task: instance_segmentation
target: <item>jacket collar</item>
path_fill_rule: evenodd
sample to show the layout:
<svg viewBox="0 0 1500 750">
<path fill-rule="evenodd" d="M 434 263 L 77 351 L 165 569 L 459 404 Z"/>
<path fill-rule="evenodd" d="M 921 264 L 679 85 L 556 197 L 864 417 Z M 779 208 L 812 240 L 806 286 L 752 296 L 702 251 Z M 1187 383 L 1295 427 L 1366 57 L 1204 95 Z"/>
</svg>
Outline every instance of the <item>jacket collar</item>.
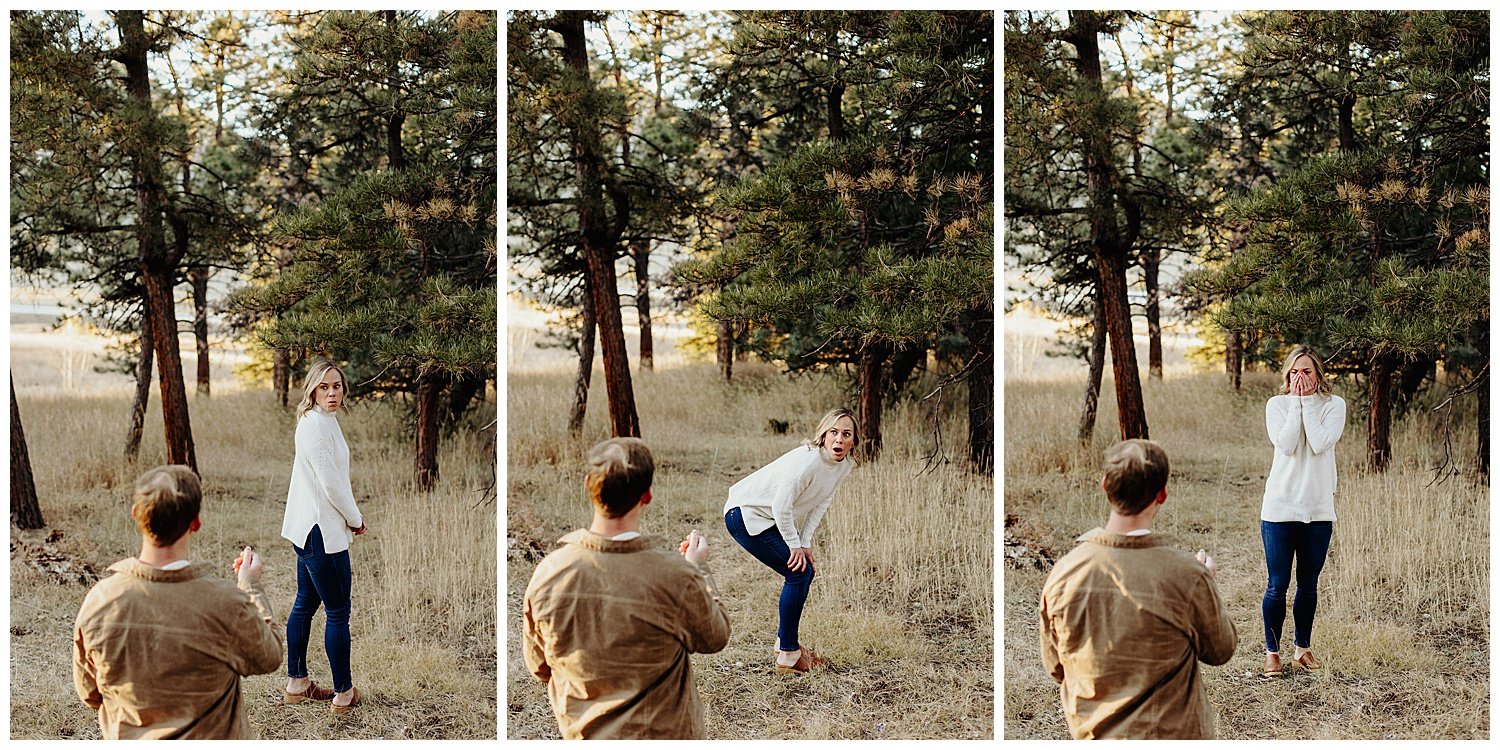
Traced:
<svg viewBox="0 0 1500 750">
<path fill-rule="evenodd" d="M 204 576 L 203 565 L 192 564 L 177 570 L 165 570 L 153 567 L 142 562 L 137 558 L 132 557 L 121 560 L 109 566 L 108 570 L 120 574 L 155 582 L 173 583 L 194 580 Z"/>
<path fill-rule="evenodd" d="M 1123 548 L 1148 548 L 1166 545 L 1170 542 L 1170 538 L 1158 532 L 1135 536 L 1130 536 L 1122 533 L 1107 531 L 1101 527 L 1097 527 L 1078 537 L 1075 541 L 1080 542 L 1090 542 L 1110 547 Z"/>
<path fill-rule="evenodd" d="M 656 536 L 643 534 L 633 539 L 622 541 L 617 541 L 598 536 L 585 529 L 578 529 L 560 538 L 559 542 L 565 544 L 577 544 L 587 549 L 608 553 L 632 553 L 654 548 L 661 544 L 660 538 Z"/>
</svg>

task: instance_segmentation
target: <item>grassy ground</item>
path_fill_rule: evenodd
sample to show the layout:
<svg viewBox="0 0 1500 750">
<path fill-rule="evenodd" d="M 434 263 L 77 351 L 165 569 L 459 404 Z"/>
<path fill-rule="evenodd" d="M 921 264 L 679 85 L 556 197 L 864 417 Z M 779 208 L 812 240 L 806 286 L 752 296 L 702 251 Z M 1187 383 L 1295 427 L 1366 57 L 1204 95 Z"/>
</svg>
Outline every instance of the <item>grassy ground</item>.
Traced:
<svg viewBox="0 0 1500 750">
<path fill-rule="evenodd" d="M 368 704 L 345 720 L 334 720 L 325 704 L 280 706 L 285 671 L 244 680 L 252 726 L 267 739 L 368 738 L 492 738 L 496 736 L 495 507 L 484 499 L 492 475 L 482 434 L 471 423 L 440 446 L 441 486 L 428 496 L 411 490 L 411 450 L 399 409 L 365 402 L 339 417 L 351 450 L 354 489 L 372 530 L 353 544 L 353 676 Z M 96 738 L 96 717 L 75 696 L 71 681 L 70 642 L 73 619 L 88 589 L 76 572 L 91 567 L 98 571 L 139 551 L 139 538 L 127 513 L 134 476 L 163 459 L 159 409 L 152 410 L 139 464 L 127 464 L 119 458 L 129 409 L 128 387 L 65 388 L 48 375 L 37 352 L 16 350 L 20 406 L 48 531 L 12 533 L 11 592 L 11 737 L 18 739 Z M 205 493 L 202 531 L 193 538 L 192 558 L 232 580 L 231 561 L 242 545 L 252 544 L 268 558 L 263 583 L 278 619 L 283 622 L 295 593 L 295 557 L 279 534 L 293 452 L 294 418 L 279 409 L 268 389 L 238 390 L 223 372 L 212 398 L 191 401 L 193 428 Z M 313 678 L 329 685 L 320 611 L 314 622 L 309 661 Z M 488 423 L 495 413 L 491 397 L 476 425 Z"/>
<path fill-rule="evenodd" d="M 1152 438 L 1163 444 L 1172 461 L 1169 497 L 1156 525 L 1185 549 L 1207 548 L 1216 558 L 1218 586 L 1235 618 L 1240 646 L 1227 666 L 1205 669 L 1207 689 L 1217 712 L 1220 738 L 1483 738 L 1489 735 L 1489 656 L 1488 487 L 1472 479 L 1473 399 L 1462 405 L 1453 444 L 1465 474 L 1434 485 L 1432 468 L 1440 461 L 1439 419 L 1419 408 L 1393 429 L 1393 465 L 1382 475 L 1364 470 L 1365 431 L 1355 393 L 1341 393 L 1351 403 L 1351 418 L 1337 449 L 1340 484 L 1333 543 L 1319 589 L 1319 607 L 1312 645 L 1326 666 L 1320 673 L 1288 668 L 1288 679 L 1267 682 L 1258 676 L 1264 655 L 1260 607 L 1266 576 L 1257 522 L 1271 452 L 1264 430 L 1264 401 L 1275 391 L 1275 375 L 1248 374 L 1241 394 L 1232 393 L 1218 374 L 1192 374 L 1184 367 L 1144 390 Z M 1056 686 L 1042 671 L 1038 648 L 1038 596 L 1052 561 L 1072 548 L 1072 538 L 1104 522 L 1108 508 L 1098 486 L 1100 457 L 1117 435 L 1111 385 L 1107 378 L 1094 442 L 1081 450 L 1074 439 L 1083 390 L 1082 373 L 1028 377 L 1022 372 L 1006 380 L 1005 503 L 1007 564 L 1005 574 L 1005 739 L 1068 737 Z"/>
<path fill-rule="evenodd" d="M 644 514 L 643 530 L 677 540 L 694 527 L 708 536 L 713 554 L 710 566 L 722 588 L 733 630 L 729 646 L 718 654 L 693 656 L 698 686 L 706 704 L 706 727 L 710 738 L 987 738 L 993 736 L 993 485 L 949 464 L 917 478 L 932 435 L 919 408 L 903 401 L 889 409 L 884 430 L 886 453 L 879 462 L 858 467 L 839 490 L 815 540 L 820 568 L 802 623 L 803 641 L 830 659 L 830 667 L 799 678 L 779 677 L 771 669 L 779 579 L 737 546 L 723 527 L 721 510 L 730 485 L 797 444 L 826 410 L 844 400 L 829 380 L 789 380 L 768 367 L 738 366 L 732 386 L 721 384 L 711 366 L 685 366 L 635 376 L 643 433 L 658 463 L 652 504 Z M 536 565 L 524 550 L 552 550 L 558 537 L 588 523 L 590 511 L 581 484 L 586 449 L 605 436 L 603 391 L 596 384 L 583 437 L 570 440 L 564 424 L 572 388 L 570 371 L 536 374 L 512 373 L 509 378 L 509 453 L 507 617 L 507 734 L 511 739 L 558 737 L 543 686 L 527 673 L 518 646 L 524 589 Z M 951 419 L 944 426 L 950 456 L 958 452 L 962 423 Z M 768 428 L 772 419 L 791 421 L 791 434 L 777 435 Z"/>
</svg>

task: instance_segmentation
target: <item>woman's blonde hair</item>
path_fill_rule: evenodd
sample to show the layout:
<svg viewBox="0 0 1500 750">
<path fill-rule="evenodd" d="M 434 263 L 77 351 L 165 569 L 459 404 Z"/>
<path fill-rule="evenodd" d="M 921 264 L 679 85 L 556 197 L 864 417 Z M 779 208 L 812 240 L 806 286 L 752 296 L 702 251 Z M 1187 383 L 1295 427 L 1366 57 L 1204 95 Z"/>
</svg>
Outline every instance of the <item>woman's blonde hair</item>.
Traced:
<svg viewBox="0 0 1500 750">
<path fill-rule="evenodd" d="M 313 361 L 310 366 L 303 385 L 303 395 L 296 409 L 296 415 L 299 419 L 308 411 L 314 407 L 314 392 L 329 370 L 334 370 L 338 372 L 341 380 L 344 384 L 346 395 L 348 391 L 348 379 L 341 367 L 329 360 L 321 358 Z"/>
<path fill-rule="evenodd" d="M 805 445 L 820 448 L 824 446 L 827 432 L 834 426 L 838 419 L 848 417 L 854 426 L 853 433 L 854 440 L 852 445 L 857 446 L 860 441 L 860 428 L 858 419 L 848 409 L 836 408 L 827 412 L 821 419 L 813 436 L 804 441 Z"/>
<path fill-rule="evenodd" d="M 1302 356 L 1306 356 L 1312 361 L 1318 382 L 1316 389 L 1316 393 L 1327 395 L 1331 393 L 1331 387 L 1327 381 L 1324 361 L 1316 351 L 1310 347 L 1303 345 L 1299 345 L 1292 350 L 1285 360 L 1282 369 L 1282 381 L 1276 394 L 1287 394 L 1291 393 L 1289 380 L 1295 361 Z"/>
</svg>

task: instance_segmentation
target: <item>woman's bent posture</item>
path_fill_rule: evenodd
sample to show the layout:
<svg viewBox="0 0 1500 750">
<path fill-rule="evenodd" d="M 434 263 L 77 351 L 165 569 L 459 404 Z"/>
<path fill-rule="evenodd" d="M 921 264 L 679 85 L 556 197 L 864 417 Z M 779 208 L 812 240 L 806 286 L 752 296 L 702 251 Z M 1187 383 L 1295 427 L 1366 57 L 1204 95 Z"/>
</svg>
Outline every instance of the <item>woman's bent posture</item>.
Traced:
<svg viewBox="0 0 1500 750">
<path fill-rule="evenodd" d="M 777 673 L 804 673 L 824 660 L 800 644 L 798 628 L 815 570 L 811 538 L 827 510 L 838 486 L 849 474 L 853 462 L 847 458 L 858 442 L 858 426 L 852 414 L 842 408 L 825 413 L 813 437 L 732 486 L 724 509 L 727 530 L 745 550 L 785 579 L 780 596 L 776 669 Z"/>
</svg>

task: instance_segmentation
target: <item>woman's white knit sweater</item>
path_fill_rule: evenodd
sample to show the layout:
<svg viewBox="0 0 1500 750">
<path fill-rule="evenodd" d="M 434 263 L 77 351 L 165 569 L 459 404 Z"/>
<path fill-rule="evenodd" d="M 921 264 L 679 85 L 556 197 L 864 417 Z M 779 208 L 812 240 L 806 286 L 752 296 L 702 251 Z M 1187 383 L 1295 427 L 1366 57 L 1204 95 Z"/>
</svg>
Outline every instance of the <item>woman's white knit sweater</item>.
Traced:
<svg viewBox="0 0 1500 750">
<path fill-rule="evenodd" d="M 753 536 L 775 526 L 790 549 L 810 548 L 814 533 L 831 502 L 835 490 L 852 468 L 852 458 L 837 462 L 820 447 L 803 445 L 795 448 L 733 485 L 724 509 L 725 514 L 735 507 L 740 508 L 746 530 Z"/>
<path fill-rule="evenodd" d="M 1274 522 L 1335 521 L 1334 498 L 1337 488 L 1335 446 L 1343 431 L 1346 419 L 1346 404 L 1339 396 L 1315 394 L 1311 396 L 1277 395 L 1268 401 L 1266 407 L 1267 432 L 1274 447 L 1274 458 L 1266 483 L 1261 514 L 1262 520 Z"/>
<path fill-rule="evenodd" d="M 304 414 L 298 423 L 295 435 L 296 451 L 281 535 L 299 547 L 305 546 L 308 534 L 315 524 L 320 528 L 325 552 L 331 554 L 349 549 L 354 530 L 364 524 L 352 492 L 349 467 L 349 450 L 335 416 L 316 405 Z"/>
</svg>

